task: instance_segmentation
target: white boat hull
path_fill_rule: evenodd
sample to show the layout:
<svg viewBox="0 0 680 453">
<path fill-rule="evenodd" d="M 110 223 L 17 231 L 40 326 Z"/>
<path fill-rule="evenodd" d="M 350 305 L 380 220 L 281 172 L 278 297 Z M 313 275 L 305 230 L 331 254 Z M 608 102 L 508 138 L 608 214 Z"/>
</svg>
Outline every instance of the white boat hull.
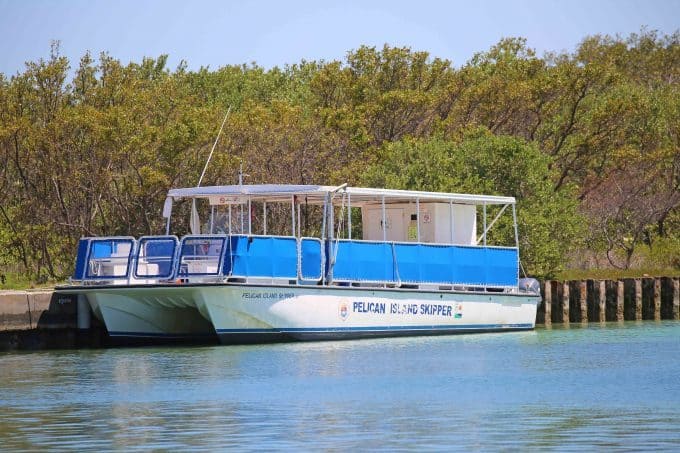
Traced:
<svg viewBox="0 0 680 453">
<path fill-rule="evenodd" d="M 159 288 L 148 288 L 152 291 L 136 289 L 128 287 L 82 290 L 86 296 L 94 315 L 105 324 L 110 337 L 121 340 L 182 341 L 188 341 L 214 338 L 215 332 L 209 320 L 199 314 L 190 295 L 171 290 L 163 290 Z"/>
<path fill-rule="evenodd" d="M 86 294 L 95 314 L 105 323 L 110 334 L 117 337 L 186 338 L 217 335 L 222 343 L 228 344 L 304 340 L 324 340 L 415 335 L 428 335 L 533 329 L 535 325 L 536 309 L 539 297 L 535 295 L 487 292 L 462 292 L 372 288 L 224 284 L 201 285 L 176 286 L 120 286 L 79 290 Z"/>
</svg>

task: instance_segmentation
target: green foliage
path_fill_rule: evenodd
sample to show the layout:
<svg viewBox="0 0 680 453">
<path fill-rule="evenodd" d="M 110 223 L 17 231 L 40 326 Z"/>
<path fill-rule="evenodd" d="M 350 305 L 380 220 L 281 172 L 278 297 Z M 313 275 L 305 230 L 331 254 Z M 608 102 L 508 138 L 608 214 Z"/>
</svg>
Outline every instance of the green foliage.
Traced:
<svg viewBox="0 0 680 453">
<path fill-rule="evenodd" d="M 496 193 L 518 197 L 523 259 L 533 273 L 548 275 L 563 266 L 567 255 L 572 266 L 680 266 L 674 258 L 680 229 L 680 83 L 680 32 L 668 36 L 644 30 L 628 37 L 590 36 L 572 52 L 537 56 L 521 37 L 504 39 L 457 69 L 449 61 L 406 48 L 364 46 L 348 53 L 343 61 L 304 61 L 281 68 L 264 69 L 254 63 L 188 71 L 184 63 L 171 70 L 164 55 L 125 65 L 103 52 L 97 59 L 86 53 L 77 64 L 59 55 L 58 44 L 52 47 L 49 58 L 27 63 L 25 71 L 10 77 L 0 74 L 0 273 L 21 272 L 34 281 L 63 277 L 71 272 L 76 241 L 82 235 L 158 233 L 163 230 L 161 211 L 164 193 L 171 187 L 195 185 L 225 112 L 230 105 L 233 110 L 203 184 L 233 184 L 240 161 L 246 163 L 247 182 L 330 183 L 372 181 L 381 186 Z M 511 233 L 501 222 L 497 240 Z M 586 245 L 574 239 L 582 235 Z"/>
<path fill-rule="evenodd" d="M 577 202 L 574 191 L 570 188 L 554 192 L 551 181 L 550 160 L 533 145 L 515 137 L 494 135 L 483 129 L 466 132 L 461 139 L 455 141 L 438 138 L 420 140 L 410 139 L 386 144 L 381 150 L 377 162 L 365 170 L 363 183 L 371 186 L 451 192 L 490 194 L 513 196 L 518 199 L 518 222 L 521 235 L 521 258 L 529 273 L 539 276 L 550 276 L 564 265 L 566 247 L 578 246 L 580 220 L 577 211 Z M 501 218 L 501 223 L 491 232 L 499 243 L 514 244 L 511 213 Z"/>
</svg>

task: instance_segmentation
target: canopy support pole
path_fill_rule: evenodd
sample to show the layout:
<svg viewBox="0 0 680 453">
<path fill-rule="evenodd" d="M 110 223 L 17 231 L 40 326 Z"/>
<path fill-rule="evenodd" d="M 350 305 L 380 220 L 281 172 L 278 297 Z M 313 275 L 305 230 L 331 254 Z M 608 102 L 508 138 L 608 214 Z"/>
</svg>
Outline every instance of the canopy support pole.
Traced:
<svg viewBox="0 0 680 453">
<path fill-rule="evenodd" d="M 453 206 L 453 202 L 449 200 L 449 207 L 450 227 L 450 232 L 451 244 L 454 244 L 454 227 Z"/>
<path fill-rule="evenodd" d="M 386 237 L 386 211 L 385 202 L 385 198 L 383 195 L 381 203 L 382 215 L 382 222 L 383 238 L 383 242 L 386 242 L 387 238 Z"/>
<path fill-rule="evenodd" d="M 230 203 L 228 206 L 229 207 L 228 212 L 228 232 L 231 237 L 232 233 L 232 207 Z"/>
<path fill-rule="evenodd" d="M 420 233 L 420 207 L 419 198 L 416 198 L 416 213 L 417 233 L 417 242 L 419 243 L 421 242 Z"/>
<path fill-rule="evenodd" d="M 296 235 L 296 228 L 295 209 L 295 195 L 291 196 L 291 209 L 292 229 L 292 236 L 295 237 Z"/>
<path fill-rule="evenodd" d="M 244 206 L 241 200 L 239 200 L 240 202 L 240 221 L 241 223 L 240 234 L 243 234 L 245 230 L 244 219 L 244 210 L 243 208 Z"/>
<path fill-rule="evenodd" d="M 263 235 L 267 235 L 267 204 L 265 200 L 263 203 Z"/>
<path fill-rule="evenodd" d="M 519 248 L 518 229 L 516 210 L 514 203 L 512 206 L 513 222 L 514 226 L 515 244 L 517 248 Z"/>
<path fill-rule="evenodd" d="M 486 202 L 484 202 L 483 205 L 483 225 L 484 231 L 482 237 L 483 235 L 483 244 L 486 248 L 487 242 L 486 238 L 487 228 L 487 211 Z"/>
<path fill-rule="evenodd" d="M 300 237 L 301 237 L 301 205 L 299 202 L 297 205 L 297 236 Z"/>
<path fill-rule="evenodd" d="M 515 240 L 515 244 L 517 251 L 517 277 L 519 283 L 520 273 L 521 263 L 519 253 L 519 247 L 518 228 L 516 210 L 515 204 L 512 204 L 512 210 L 514 229 Z M 526 272 L 525 275 L 526 278 Z"/>
<path fill-rule="evenodd" d="M 352 225 L 351 204 L 351 193 L 348 193 L 348 239 L 351 240 L 352 238 Z"/>
</svg>

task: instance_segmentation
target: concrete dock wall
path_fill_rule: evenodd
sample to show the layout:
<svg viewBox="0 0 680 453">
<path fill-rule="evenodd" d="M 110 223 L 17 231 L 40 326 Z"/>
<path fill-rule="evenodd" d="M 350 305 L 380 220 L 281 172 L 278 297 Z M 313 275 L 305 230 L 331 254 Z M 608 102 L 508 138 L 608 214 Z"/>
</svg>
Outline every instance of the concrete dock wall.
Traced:
<svg viewBox="0 0 680 453">
<path fill-rule="evenodd" d="M 680 320 L 680 279 L 667 277 L 651 278 L 647 278 L 615 280 L 545 281 L 542 285 L 543 300 L 537 309 L 537 324 L 598 322 L 633 320 Z"/>
<path fill-rule="evenodd" d="M 37 329 L 39 323 L 44 327 L 54 329 L 76 327 L 73 323 L 75 319 L 75 307 L 74 298 L 66 297 L 55 300 L 53 291 L 49 290 L 39 291 L 6 291 L 0 292 L 0 331 Z"/>
<path fill-rule="evenodd" d="M 58 296 L 51 290 L 37 290 L 35 291 L 0 291 L 0 350 L 31 349 L 52 349 L 82 347 L 95 347 L 100 345 L 105 333 L 103 326 L 94 319 L 92 327 L 86 331 L 78 330 L 77 319 L 77 299 L 76 295 Z"/>
</svg>

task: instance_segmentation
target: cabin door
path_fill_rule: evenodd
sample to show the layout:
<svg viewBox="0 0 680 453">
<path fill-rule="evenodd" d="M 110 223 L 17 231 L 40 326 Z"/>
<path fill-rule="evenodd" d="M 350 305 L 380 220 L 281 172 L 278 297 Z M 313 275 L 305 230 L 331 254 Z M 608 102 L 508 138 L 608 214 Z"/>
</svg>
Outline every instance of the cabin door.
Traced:
<svg viewBox="0 0 680 453">
<path fill-rule="evenodd" d="M 404 210 L 401 208 L 385 208 L 386 226 L 386 237 L 387 241 L 405 241 L 406 239 L 404 216 Z M 382 216 L 382 208 L 367 209 L 367 217 L 365 220 L 366 224 L 364 228 L 364 239 L 367 240 L 383 241 Z"/>
</svg>

